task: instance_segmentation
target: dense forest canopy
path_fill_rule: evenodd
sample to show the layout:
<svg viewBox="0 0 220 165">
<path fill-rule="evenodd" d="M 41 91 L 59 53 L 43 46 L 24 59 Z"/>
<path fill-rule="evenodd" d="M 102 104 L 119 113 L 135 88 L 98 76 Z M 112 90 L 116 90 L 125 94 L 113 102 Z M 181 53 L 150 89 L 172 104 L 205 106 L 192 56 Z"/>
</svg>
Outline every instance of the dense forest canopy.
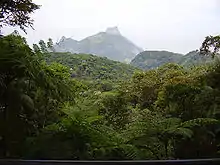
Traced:
<svg viewBox="0 0 220 165">
<path fill-rule="evenodd" d="M 24 38 L 14 33 L 0 38 L 0 158 L 38 159 L 63 159 L 86 160 L 128 160 L 151 159 L 174 159 L 207 158 L 219 157 L 220 131 L 220 85 L 219 81 L 220 71 L 220 62 L 186 68 L 176 63 L 169 63 L 154 69 L 144 71 L 125 64 L 92 55 L 64 53 L 56 53 L 53 49 L 53 42 L 50 38 L 47 43 L 42 40 L 31 49 Z M 219 37 L 208 37 L 202 45 L 201 52 L 208 52 L 214 56 L 219 48 Z M 37 6 L 30 1 L 23 1 L 34 6 L 34 8 L 25 8 L 27 16 Z M 24 25 L 22 21 L 18 20 L 17 25 Z M 209 49 L 214 46 L 214 53 Z"/>
</svg>

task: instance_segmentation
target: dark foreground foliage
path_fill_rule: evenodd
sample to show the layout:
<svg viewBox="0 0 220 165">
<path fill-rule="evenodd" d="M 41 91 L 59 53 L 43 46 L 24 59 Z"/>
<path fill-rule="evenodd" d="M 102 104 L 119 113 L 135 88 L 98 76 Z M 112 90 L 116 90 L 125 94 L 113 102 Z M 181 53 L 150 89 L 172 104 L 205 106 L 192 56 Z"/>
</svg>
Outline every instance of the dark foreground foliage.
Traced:
<svg viewBox="0 0 220 165">
<path fill-rule="evenodd" d="M 22 37 L 15 35 L 10 35 L 0 39 L 0 158 L 48 159 L 113 160 L 162 159 L 205 158 L 219 157 L 220 131 L 219 116 L 220 108 L 220 86 L 219 82 L 220 66 L 218 62 L 214 65 L 197 67 L 186 69 L 176 64 L 168 64 L 153 70 L 144 72 L 139 70 L 134 73 L 135 69 L 127 65 L 88 55 L 57 54 L 47 52 L 36 45 L 34 50 L 30 49 Z"/>
</svg>

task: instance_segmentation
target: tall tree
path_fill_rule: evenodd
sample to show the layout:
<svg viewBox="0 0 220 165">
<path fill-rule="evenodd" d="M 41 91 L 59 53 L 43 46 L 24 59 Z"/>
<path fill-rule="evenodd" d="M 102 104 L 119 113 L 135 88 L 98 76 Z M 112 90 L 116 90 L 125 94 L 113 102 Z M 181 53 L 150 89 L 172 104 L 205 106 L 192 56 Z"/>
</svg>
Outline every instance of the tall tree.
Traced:
<svg viewBox="0 0 220 165">
<path fill-rule="evenodd" d="M 5 126 L 0 128 L 0 135 L 2 138 L 0 143 L 2 144 L 0 148 L 3 153 L 4 157 L 11 156 L 11 154 L 16 155 L 15 150 L 16 152 L 18 146 L 22 144 L 18 142 L 18 141 L 24 138 L 26 133 L 29 128 L 27 119 L 29 115 L 32 115 L 33 111 L 33 103 L 32 99 L 28 96 L 27 92 L 29 87 L 34 74 L 39 70 L 39 64 L 35 58 L 34 54 L 30 48 L 29 48 L 24 39 L 19 36 L 15 35 L 10 35 L 0 39 L 0 76 L 0 102 L 1 110 L 0 115 L 1 121 L 0 119 L 1 125 Z M 33 65 L 34 67 L 30 66 Z"/>
<path fill-rule="evenodd" d="M 217 36 L 207 36 L 203 42 L 201 47 L 200 50 L 201 53 L 207 55 L 212 55 L 213 58 L 218 52 L 220 48 L 220 37 L 219 35 Z"/>
<path fill-rule="evenodd" d="M 33 48 L 34 52 L 37 52 L 35 53 L 40 52 L 40 49 L 38 45 L 37 44 L 33 44 Z"/>
<path fill-rule="evenodd" d="M 45 53 L 47 52 L 47 47 L 46 43 L 42 40 L 40 40 L 39 43 L 40 47 L 42 52 Z"/>
<path fill-rule="evenodd" d="M 53 40 L 50 38 L 49 38 L 47 43 L 47 47 L 53 52 L 55 51 L 53 47 Z"/>
<path fill-rule="evenodd" d="M 24 32 L 26 28 L 33 25 L 33 20 L 31 19 L 30 14 L 34 12 L 35 10 L 39 9 L 40 6 L 32 2 L 32 0 L 1 0 L 0 3 L 0 28 L 7 25 L 12 26 L 19 26 Z"/>
</svg>

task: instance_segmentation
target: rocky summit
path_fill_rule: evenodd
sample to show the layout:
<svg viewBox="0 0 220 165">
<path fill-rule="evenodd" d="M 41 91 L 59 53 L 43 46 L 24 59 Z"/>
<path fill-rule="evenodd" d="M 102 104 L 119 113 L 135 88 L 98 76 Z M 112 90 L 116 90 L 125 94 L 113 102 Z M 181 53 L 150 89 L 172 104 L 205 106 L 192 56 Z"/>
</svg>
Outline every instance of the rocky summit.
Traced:
<svg viewBox="0 0 220 165">
<path fill-rule="evenodd" d="M 118 28 L 119 27 L 108 27 L 105 32 L 100 32 L 94 35 L 87 37 L 86 38 L 79 41 L 75 40 L 71 38 L 62 37 L 60 41 L 54 46 L 55 51 L 58 52 L 63 52 L 80 53 L 91 54 L 106 57 L 112 60 L 114 60 L 128 63 L 129 62 L 139 53 L 143 51 L 143 50 L 127 39 L 126 37 L 122 36 Z"/>
</svg>

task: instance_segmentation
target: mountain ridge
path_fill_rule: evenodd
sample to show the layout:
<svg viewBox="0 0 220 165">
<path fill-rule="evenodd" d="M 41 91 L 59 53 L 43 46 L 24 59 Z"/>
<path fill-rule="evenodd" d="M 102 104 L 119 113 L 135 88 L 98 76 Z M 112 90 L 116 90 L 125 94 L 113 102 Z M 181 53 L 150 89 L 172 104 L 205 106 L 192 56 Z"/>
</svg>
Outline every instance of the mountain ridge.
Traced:
<svg viewBox="0 0 220 165">
<path fill-rule="evenodd" d="M 140 53 L 132 60 L 130 64 L 134 66 L 138 67 L 144 70 L 147 70 L 156 68 L 164 64 L 169 63 L 175 63 L 181 59 L 183 55 L 178 53 L 175 53 L 168 51 L 163 50 L 159 51 L 154 50 L 150 50 L 148 51 L 144 51 Z"/>
<path fill-rule="evenodd" d="M 199 51 L 194 50 L 184 55 L 185 54 L 175 53 L 174 52 L 159 50 L 161 51 L 153 50 L 148 50 L 140 53 L 132 60 L 130 64 L 141 69 L 145 70 L 154 69 L 158 67 L 167 63 L 176 63 L 183 66 L 188 67 L 195 65 L 204 64 L 212 62 L 214 60 L 209 56 L 205 56 L 200 54 Z"/>
<path fill-rule="evenodd" d="M 63 36 L 59 42 L 54 46 L 55 51 L 58 52 L 65 52 L 78 53 L 93 54 L 98 56 L 107 57 L 112 60 L 129 63 L 137 54 L 143 51 L 143 49 L 137 46 L 131 41 L 122 35 L 121 34 L 117 27 L 108 27 L 105 32 L 100 32 L 94 35 L 89 36 L 83 39 L 78 41 L 71 38 L 67 38 Z"/>
</svg>

